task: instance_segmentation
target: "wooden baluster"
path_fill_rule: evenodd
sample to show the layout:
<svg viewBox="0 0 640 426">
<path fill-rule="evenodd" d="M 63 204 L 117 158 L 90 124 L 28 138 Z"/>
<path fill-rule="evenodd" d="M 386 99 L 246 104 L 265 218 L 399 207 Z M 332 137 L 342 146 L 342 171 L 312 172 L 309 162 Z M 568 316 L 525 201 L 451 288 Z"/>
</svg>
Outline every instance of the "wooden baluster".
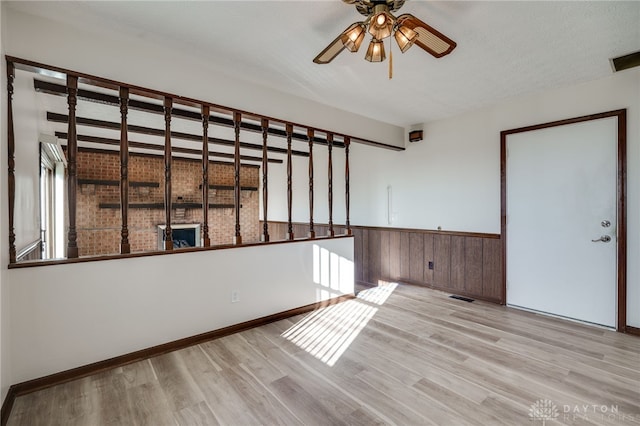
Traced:
<svg viewBox="0 0 640 426">
<path fill-rule="evenodd" d="M 333 238 L 335 235 L 333 224 L 333 167 L 332 160 L 333 138 L 333 134 L 329 133 L 327 134 L 328 154 L 328 192 L 329 214 L 329 224 L 328 235 Z"/>
<path fill-rule="evenodd" d="M 171 175 L 172 160 L 171 137 L 171 125 L 172 103 L 172 98 L 165 96 L 164 103 L 165 133 L 164 160 L 165 166 L 165 194 L 164 198 L 165 210 L 165 220 L 166 226 L 164 234 L 165 240 L 164 250 L 173 250 L 172 230 L 171 225 L 172 196 Z"/>
<path fill-rule="evenodd" d="M 291 147 L 292 141 L 293 125 L 289 123 L 286 124 L 287 146 L 287 197 L 288 217 L 287 240 L 293 240 L 294 236 L 292 220 L 292 145 Z"/>
<path fill-rule="evenodd" d="M 240 137 L 241 117 L 241 113 L 237 112 L 234 112 L 233 119 L 234 123 L 235 139 L 234 168 L 234 174 L 235 178 L 234 187 L 235 222 L 235 234 L 233 243 L 237 245 L 243 244 L 242 243 L 240 220 L 241 198 L 240 172 L 241 168 L 240 161 Z"/>
<path fill-rule="evenodd" d="M 263 144 L 262 157 L 262 168 L 263 176 L 262 174 L 263 197 L 263 232 L 262 241 L 267 242 L 269 241 L 268 223 L 268 155 L 267 144 L 269 121 L 266 119 L 262 119 L 261 123 L 262 129 Z"/>
<path fill-rule="evenodd" d="M 314 130 L 309 128 L 307 131 L 309 151 L 309 213 L 310 217 L 309 222 L 309 238 L 315 238 L 314 222 L 313 218 L 314 208 L 314 176 L 313 153 Z"/>
<path fill-rule="evenodd" d="M 78 80 L 77 76 L 67 75 L 68 111 L 69 109 L 68 122 L 67 151 L 68 174 L 67 187 L 69 227 L 68 231 L 67 258 L 77 258 L 78 254 L 76 223 L 77 173 L 77 144 L 76 121 L 77 90 Z"/>
<path fill-rule="evenodd" d="M 203 220 L 203 247 L 210 247 L 209 225 L 208 221 L 209 203 L 209 173 L 208 169 L 209 161 L 208 138 L 208 131 L 210 111 L 210 107 L 207 105 L 202 105 L 202 121 L 203 129 L 202 152 L 202 198 Z"/>
<path fill-rule="evenodd" d="M 8 131 L 8 184 L 9 234 L 9 263 L 16 263 L 16 255 L 14 217 L 15 213 L 14 209 L 15 203 L 15 142 L 13 116 L 13 112 L 12 99 L 14 91 L 13 83 L 15 76 L 15 66 L 13 62 L 7 62 L 7 84 L 8 96 L 7 107 L 8 117 L 7 121 Z"/>
<path fill-rule="evenodd" d="M 350 181 L 349 160 L 350 138 L 351 137 L 345 136 L 344 140 L 345 150 L 345 193 L 346 215 L 346 229 L 345 231 L 346 235 L 352 235 L 352 230 L 350 224 Z"/>
<path fill-rule="evenodd" d="M 125 87 L 120 87 L 120 101 L 121 123 L 120 154 L 120 193 L 121 215 L 122 222 L 121 227 L 121 234 L 120 253 L 125 254 L 130 253 L 130 249 L 128 225 L 128 209 L 129 189 L 128 168 L 129 152 L 127 116 L 128 112 L 129 93 L 129 89 Z"/>
</svg>

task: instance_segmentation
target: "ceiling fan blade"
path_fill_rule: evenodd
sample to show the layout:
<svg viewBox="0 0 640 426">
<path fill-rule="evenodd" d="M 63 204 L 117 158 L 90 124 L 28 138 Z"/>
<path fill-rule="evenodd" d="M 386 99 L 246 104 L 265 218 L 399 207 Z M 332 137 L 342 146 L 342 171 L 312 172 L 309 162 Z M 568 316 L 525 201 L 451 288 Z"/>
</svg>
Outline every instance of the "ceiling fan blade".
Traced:
<svg viewBox="0 0 640 426">
<path fill-rule="evenodd" d="M 312 61 L 317 64 L 326 64 L 330 62 L 340 53 L 345 49 L 345 46 L 341 39 L 342 33 L 334 40 L 319 54 Z"/>
<path fill-rule="evenodd" d="M 415 44 L 435 57 L 439 58 L 452 52 L 457 45 L 455 42 L 435 29 L 414 16 L 410 14 L 403 14 L 397 18 L 398 25 L 404 25 L 413 30 L 418 34 Z"/>
</svg>

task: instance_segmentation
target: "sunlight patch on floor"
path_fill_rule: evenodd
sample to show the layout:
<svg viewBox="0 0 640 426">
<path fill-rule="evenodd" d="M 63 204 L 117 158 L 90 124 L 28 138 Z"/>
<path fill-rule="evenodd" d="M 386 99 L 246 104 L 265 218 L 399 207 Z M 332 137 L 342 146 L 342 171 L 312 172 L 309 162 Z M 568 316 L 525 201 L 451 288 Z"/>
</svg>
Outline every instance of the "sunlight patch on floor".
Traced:
<svg viewBox="0 0 640 426">
<path fill-rule="evenodd" d="M 382 306 L 398 285 L 395 283 L 381 283 L 380 286 L 361 291 L 357 298 L 333 305 L 313 312 L 285 331 L 282 336 L 329 366 L 333 366 L 375 314 L 379 308 L 370 304 Z"/>
<path fill-rule="evenodd" d="M 362 300 L 379 305 L 383 305 L 399 284 L 395 283 L 390 283 L 383 281 L 379 281 L 379 286 L 371 288 L 360 292 L 357 297 Z"/>
</svg>

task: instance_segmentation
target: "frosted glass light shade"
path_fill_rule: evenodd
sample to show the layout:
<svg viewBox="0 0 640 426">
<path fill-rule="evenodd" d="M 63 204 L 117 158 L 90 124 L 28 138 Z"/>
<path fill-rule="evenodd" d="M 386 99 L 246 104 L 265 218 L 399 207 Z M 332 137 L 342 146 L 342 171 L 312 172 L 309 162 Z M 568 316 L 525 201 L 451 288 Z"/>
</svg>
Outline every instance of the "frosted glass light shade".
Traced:
<svg viewBox="0 0 640 426">
<path fill-rule="evenodd" d="M 377 40 L 382 40 L 390 36 L 392 32 L 394 23 L 394 18 L 388 11 L 384 10 L 372 16 L 369 26 L 369 33 Z"/>
<path fill-rule="evenodd" d="M 394 36 L 399 47 L 402 53 L 409 49 L 414 43 L 418 36 L 417 32 L 405 26 L 399 26 L 396 30 Z"/>
<path fill-rule="evenodd" d="M 343 44 L 346 48 L 352 52 L 357 52 L 364 39 L 365 34 L 365 30 L 362 22 L 352 24 L 348 29 L 343 32 L 341 36 L 341 40 Z"/>
<path fill-rule="evenodd" d="M 384 61 L 386 57 L 385 54 L 383 42 L 379 40 L 374 39 L 370 42 L 365 58 L 366 60 L 372 62 L 380 62 Z"/>
</svg>

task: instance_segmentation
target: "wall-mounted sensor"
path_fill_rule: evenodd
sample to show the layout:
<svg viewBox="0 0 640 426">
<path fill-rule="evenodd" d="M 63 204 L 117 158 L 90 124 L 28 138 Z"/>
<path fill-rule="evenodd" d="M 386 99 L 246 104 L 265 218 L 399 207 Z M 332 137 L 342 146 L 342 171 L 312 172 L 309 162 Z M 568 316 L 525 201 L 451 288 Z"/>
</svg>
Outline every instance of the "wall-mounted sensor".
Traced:
<svg viewBox="0 0 640 426">
<path fill-rule="evenodd" d="M 417 142 L 423 140 L 423 130 L 414 130 L 409 132 L 409 141 L 412 142 Z"/>
</svg>

